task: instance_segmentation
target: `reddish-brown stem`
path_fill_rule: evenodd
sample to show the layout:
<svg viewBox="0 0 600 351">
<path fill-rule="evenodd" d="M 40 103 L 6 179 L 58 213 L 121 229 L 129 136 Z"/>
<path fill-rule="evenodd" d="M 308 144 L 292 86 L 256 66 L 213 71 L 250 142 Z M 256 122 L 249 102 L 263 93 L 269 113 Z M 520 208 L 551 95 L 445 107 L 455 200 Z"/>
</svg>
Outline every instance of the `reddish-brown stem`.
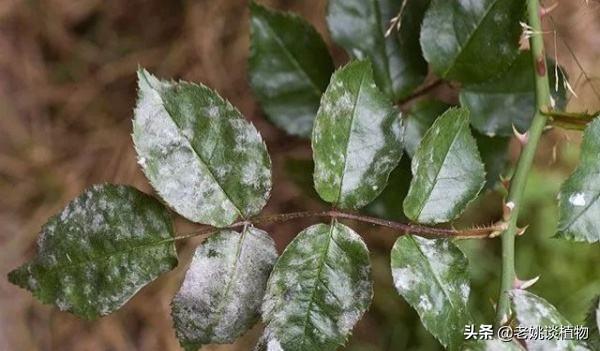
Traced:
<svg viewBox="0 0 600 351">
<path fill-rule="evenodd" d="M 435 80 L 428 84 L 423 86 L 408 96 L 402 99 L 396 103 L 396 105 L 401 106 L 417 98 L 427 94 L 438 87 L 439 86 L 443 84 L 444 82 L 443 80 L 439 78 Z"/>
<path fill-rule="evenodd" d="M 297 219 L 321 217 L 353 220 L 360 222 L 367 223 L 389 228 L 397 231 L 403 234 L 411 234 L 424 237 L 433 238 L 445 237 L 446 238 L 485 238 L 489 237 L 495 233 L 504 229 L 499 226 L 491 226 L 461 230 L 426 226 L 402 223 L 356 213 L 347 212 L 335 210 L 313 212 L 309 211 L 287 213 L 261 216 L 238 222 L 226 227 L 229 229 L 235 229 L 248 224 L 254 225 L 263 224 L 282 223 Z M 198 236 L 208 235 L 220 229 L 212 227 L 206 227 L 200 230 L 177 236 L 175 240 L 180 240 Z"/>
</svg>

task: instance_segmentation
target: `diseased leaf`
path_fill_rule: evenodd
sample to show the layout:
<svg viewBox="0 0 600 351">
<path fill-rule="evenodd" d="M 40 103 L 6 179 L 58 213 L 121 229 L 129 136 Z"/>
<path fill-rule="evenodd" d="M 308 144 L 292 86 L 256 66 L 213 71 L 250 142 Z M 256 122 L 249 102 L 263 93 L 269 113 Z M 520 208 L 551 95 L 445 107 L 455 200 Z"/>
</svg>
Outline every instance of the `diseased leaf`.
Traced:
<svg viewBox="0 0 600 351">
<path fill-rule="evenodd" d="M 379 195 L 385 186 L 390 173 L 397 165 L 402 155 L 402 141 L 403 129 L 400 113 L 378 89 L 373 81 L 372 70 L 368 61 L 354 61 L 334 73 L 330 84 L 322 98 L 321 105 L 316 118 L 312 138 L 313 159 L 315 163 L 314 182 L 316 191 L 322 199 L 342 208 L 357 209 L 366 205 Z"/>
<path fill-rule="evenodd" d="M 596 118 L 585 130 L 581 147 L 580 163 L 576 170 L 562 185 L 559 195 L 559 222 L 556 237 L 577 241 L 600 242 L 600 233 L 598 229 L 600 225 L 600 180 L 600 157 L 600 118 Z"/>
<path fill-rule="evenodd" d="M 269 280 L 262 310 L 262 317 L 267 326 L 257 350 L 316 351 L 334 350 L 344 344 L 353 327 L 367 309 L 373 295 L 373 290 L 368 250 L 361 238 L 351 229 L 334 221 L 332 225 L 318 224 L 305 229 L 290 243 L 277 262 Z"/>
<path fill-rule="evenodd" d="M 129 186 L 105 184 L 91 187 L 68 204 L 62 212 L 51 218 L 42 228 L 37 242 L 38 250 L 35 258 L 8 274 L 9 282 L 31 291 L 41 302 L 55 304 L 61 311 L 69 311 L 79 316 L 90 319 L 109 314 L 122 306 L 140 289 L 163 273 L 172 269 L 177 265 L 177 257 L 173 240 L 173 230 L 169 213 L 157 200 Z"/>
<path fill-rule="evenodd" d="M 265 145 L 259 133 L 252 124 L 244 120 L 240 112 L 216 93 L 205 86 L 186 82 L 161 81 L 141 68 L 138 72 L 139 95 L 133 122 L 133 139 L 142 169 L 160 196 L 178 213 L 191 221 L 223 227 L 233 223 L 240 217 L 249 217 L 260 212 L 266 203 L 271 187 L 271 162 Z"/>
<path fill-rule="evenodd" d="M 249 329 L 258 319 L 267 280 L 277 257 L 277 252 L 273 241 L 266 232 L 252 227 L 245 227 L 241 234 L 231 230 L 224 230 L 212 236 L 197 248 L 182 285 L 172 302 L 172 314 L 176 332 L 182 346 L 187 350 L 196 350 L 206 344 L 218 344 L 231 343 Z"/>
<path fill-rule="evenodd" d="M 412 160 L 412 171 L 413 177 L 408 194 L 404 200 L 404 212 L 408 218 L 421 223 L 436 223 L 447 222 L 458 216 L 465 208 L 468 203 L 473 200 L 482 188 L 485 181 L 485 173 L 475 140 L 471 134 L 469 126 L 469 111 L 463 108 L 453 108 L 448 110 L 434 122 L 425 135 Z"/>
<path fill-rule="evenodd" d="M 420 40 L 425 58 L 431 65 L 434 72 L 443 78 L 469 83 L 481 82 L 489 79 L 507 70 L 518 54 L 519 37 L 522 31 L 519 22 L 524 12 L 524 2 L 520 0 L 496 0 L 462 1 L 432 0 L 424 18 L 421 30 Z"/>
<path fill-rule="evenodd" d="M 508 137 L 513 135 L 513 126 L 520 131 L 528 130 L 535 112 L 535 88 L 533 63 L 530 51 L 525 51 L 519 55 L 510 67 L 508 71 L 493 79 L 482 83 L 465 85 L 460 93 L 461 105 L 468 108 L 471 112 L 471 123 L 475 129 L 488 136 L 504 136 Z M 560 74 L 559 78 L 558 90 L 554 91 L 555 83 L 554 64 L 549 61 L 549 75 L 551 82 L 553 98 L 556 104 L 555 109 L 563 109 L 566 104 L 566 94 Z"/>
<path fill-rule="evenodd" d="M 251 1 L 251 46 L 249 62 L 250 83 L 269 119 L 276 125 L 293 135 L 309 137 L 312 129 L 313 121 L 318 109 L 321 95 L 325 91 L 334 67 L 326 45 L 317 31 L 306 21 L 299 16 L 293 14 L 270 10 Z"/>
<path fill-rule="evenodd" d="M 503 341 L 496 339 L 491 339 L 489 340 L 479 340 L 466 343 L 461 350 L 464 351 L 526 351 L 518 343 L 513 341 L 509 342 Z"/>
<path fill-rule="evenodd" d="M 424 99 L 416 102 L 405 116 L 405 127 L 404 138 L 405 150 L 412 159 L 424 135 L 436 119 L 446 111 L 451 106 L 443 102 L 436 100 Z"/>
<path fill-rule="evenodd" d="M 587 341 L 588 345 L 591 350 L 600 350 L 600 297 L 596 297 L 593 301 L 590 309 L 586 317 L 586 322 L 585 324 L 589 331 L 589 337 Z"/>
<path fill-rule="evenodd" d="M 421 55 L 421 50 L 419 39 L 417 35 L 429 0 L 409 1 L 405 3 L 401 18 L 401 26 L 399 31 L 394 28 L 386 38 L 385 34 L 392 18 L 398 15 L 403 4 L 403 0 L 329 0 L 327 22 L 333 39 L 344 48 L 353 57 L 359 59 L 370 59 L 373 64 L 374 73 L 376 82 L 383 92 L 390 98 L 395 100 L 409 95 L 418 85 L 422 83 L 427 73 L 427 64 Z"/>
<path fill-rule="evenodd" d="M 397 290 L 412 307 L 417 311 L 425 328 L 429 331 L 446 347 L 452 350 L 456 349 L 464 340 L 463 331 L 465 325 L 469 323 L 470 317 L 467 306 L 470 291 L 467 259 L 461 251 L 447 239 L 435 239 L 431 240 L 410 235 L 405 235 L 397 239 L 391 253 L 391 264 L 394 283 Z"/>
<path fill-rule="evenodd" d="M 567 320 L 557 311 L 555 307 L 542 298 L 524 290 L 515 289 L 510 292 L 511 303 L 518 325 L 528 328 L 534 328 L 548 326 L 567 326 L 572 324 Z M 573 340 L 562 338 L 527 338 L 524 340 L 528 351 L 561 350 L 569 351 L 573 350 L 580 351 L 589 350 L 585 345 L 583 341 Z"/>
</svg>

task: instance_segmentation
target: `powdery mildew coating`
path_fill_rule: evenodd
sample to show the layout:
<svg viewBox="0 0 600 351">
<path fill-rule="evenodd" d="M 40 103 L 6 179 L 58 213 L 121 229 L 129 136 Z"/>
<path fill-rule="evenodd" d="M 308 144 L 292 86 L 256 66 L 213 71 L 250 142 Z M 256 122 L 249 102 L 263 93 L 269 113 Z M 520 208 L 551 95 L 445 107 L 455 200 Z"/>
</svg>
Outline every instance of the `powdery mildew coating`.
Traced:
<svg viewBox="0 0 600 351">
<path fill-rule="evenodd" d="M 355 61 L 335 72 L 328 87 L 321 100 L 321 106 L 316 118 L 312 136 L 313 157 L 315 164 L 314 178 L 315 188 L 323 199 L 342 208 L 357 209 L 364 206 L 376 198 L 384 188 L 390 173 L 397 165 L 402 155 L 402 140 L 403 128 L 400 114 L 391 103 L 378 89 L 374 83 L 372 69 L 368 61 Z"/>
<path fill-rule="evenodd" d="M 367 309 L 373 295 L 370 264 L 367 247 L 358 234 L 342 224 L 333 221 L 332 225 L 318 224 L 305 229 L 288 246 L 277 262 L 269 280 L 262 308 L 262 317 L 267 327 L 257 349 L 271 351 L 284 350 L 288 351 L 333 350 L 344 344 L 353 327 Z"/>
<path fill-rule="evenodd" d="M 399 238 L 392 249 L 391 258 L 392 273 L 395 287 L 405 299 L 418 313 L 424 325 L 443 345 L 452 349 L 458 346 L 463 340 L 462 328 L 470 319 L 467 306 L 470 291 L 467 259 L 461 251 L 447 239 L 435 239 L 431 240 L 411 235 L 406 235 Z M 447 326 L 456 326 L 454 331 Z"/>
<path fill-rule="evenodd" d="M 510 293 L 512 309 L 515 313 L 517 321 L 520 326 L 536 328 L 539 326 L 567 326 L 572 324 L 561 315 L 552 305 L 542 298 L 523 290 L 514 289 Z M 527 350 L 532 351 L 558 350 L 577 351 L 585 351 L 589 350 L 582 341 L 563 339 L 551 339 L 545 340 L 532 338 L 525 340 Z"/>
<path fill-rule="evenodd" d="M 434 122 L 423 138 L 413 158 L 411 168 L 413 176 L 408 194 L 404 200 L 404 210 L 407 217 L 421 223 L 441 223 L 450 221 L 460 214 L 465 208 L 469 202 L 473 200 L 485 184 L 485 171 L 477 147 L 476 142 L 470 132 L 468 110 L 453 108 L 448 110 Z"/>
<path fill-rule="evenodd" d="M 172 301 L 172 314 L 177 335 L 183 347 L 189 350 L 197 350 L 201 345 L 215 343 L 231 343 L 253 325 L 258 318 L 267 280 L 277 257 L 277 252 L 273 241 L 266 232 L 252 227 L 246 227 L 242 233 L 229 230 L 224 230 L 212 236 L 195 250 L 193 259 L 180 289 Z"/>
<path fill-rule="evenodd" d="M 596 118 L 585 131 L 581 148 L 580 164 L 572 175 L 563 183 L 558 197 L 559 201 L 559 213 L 558 236 L 577 241 L 600 242 L 600 233 L 597 229 L 597 225 L 600 214 L 600 167 L 600 161 L 598 157 L 600 153 L 600 118 Z"/>
<path fill-rule="evenodd" d="M 176 212 L 192 221 L 222 227 L 230 224 L 240 217 L 248 217 L 259 213 L 266 203 L 271 189 L 271 162 L 261 136 L 252 124 L 244 120 L 239 111 L 207 87 L 185 82 L 172 82 L 160 81 L 143 69 L 138 72 L 139 95 L 133 122 L 133 139 L 142 169 L 158 193 Z"/>
<path fill-rule="evenodd" d="M 60 310 L 69 311 L 88 319 L 108 314 L 119 308 L 141 288 L 162 273 L 170 270 L 176 266 L 177 258 L 172 236 L 171 219 L 166 209 L 155 199 L 131 187 L 106 184 L 93 186 L 69 203 L 62 212 L 51 218 L 43 227 L 38 239 L 38 255 L 32 260 L 9 274 L 9 281 L 29 290 L 41 301 L 57 305 Z"/>
</svg>

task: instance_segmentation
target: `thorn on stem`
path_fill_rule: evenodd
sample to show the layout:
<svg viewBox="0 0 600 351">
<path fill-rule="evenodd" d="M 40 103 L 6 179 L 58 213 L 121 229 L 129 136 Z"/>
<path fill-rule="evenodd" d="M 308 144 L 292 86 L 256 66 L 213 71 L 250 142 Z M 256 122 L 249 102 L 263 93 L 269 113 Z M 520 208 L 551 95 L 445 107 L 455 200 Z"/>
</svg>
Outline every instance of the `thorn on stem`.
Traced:
<svg viewBox="0 0 600 351">
<path fill-rule="evenodd" d="M 558 7 L 559 3 L 558 1 L 553 4 L 547 7 L 544 7 L 540 6 L 540 17 L 544 18 L 543 17 L 548 15 L 554 10 Z"/>
<path fill-rule="evenodd" d="M 510 218 L 511 214 L 515 207 L 515 203 L 511 201 L 509 202 L 504 204 L 503 207 L 503 217 L 505 221 L 508 221 Z"/>
<path fill-rule="evenodd" d="M 532 286 L 539 280 L 540 276 L 537 276 L 533 278 L 525 281 L 519 279 L 515 277 L 515 279 L 513 283 L 513 288 L 516 289 L 524 290 Z"/>
<path fill-rule="evenodd" d="M 529 225 L 524 226 L 526 227 L 521 228 L 517 228 L 517 232 L 515 233 L 519 236 L 522 236 L 526 231 L 529 227 Z"/>
<path fill-rule="evenodd" d="M 523 145 L 527 144 L 528 140 L 528 132 L 522 133 L 519 132 L 514 125 L 512 125 L 513 133 L 516 137 L 520 143 L 522 145 Z"/>
</svg>

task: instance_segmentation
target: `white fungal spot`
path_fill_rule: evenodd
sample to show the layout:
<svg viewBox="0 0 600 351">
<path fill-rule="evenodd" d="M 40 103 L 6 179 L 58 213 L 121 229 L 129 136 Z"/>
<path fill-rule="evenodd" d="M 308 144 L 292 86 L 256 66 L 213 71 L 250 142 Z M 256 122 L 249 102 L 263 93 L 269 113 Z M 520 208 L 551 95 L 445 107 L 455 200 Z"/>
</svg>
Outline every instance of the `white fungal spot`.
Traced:
<svg viewBox="0 0 600 351">
<path fill-rule="evenodd" d="M 574 206 L 580 207 L 581 206 L 585 206 L 586 204 L 585 195 L 582 193 L 574 193 L 576 194 L 572 194 L 569 198 L 569 203 L 570 203 Z"/>
</svg>

